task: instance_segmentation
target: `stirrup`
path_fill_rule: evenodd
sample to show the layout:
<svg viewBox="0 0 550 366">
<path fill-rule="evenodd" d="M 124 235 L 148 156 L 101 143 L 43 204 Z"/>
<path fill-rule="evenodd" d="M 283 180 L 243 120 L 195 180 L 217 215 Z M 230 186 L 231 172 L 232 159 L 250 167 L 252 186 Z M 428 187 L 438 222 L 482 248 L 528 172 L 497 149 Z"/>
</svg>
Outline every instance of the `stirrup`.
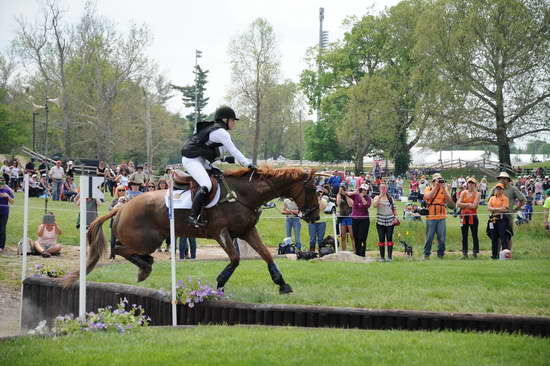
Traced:
<svg viewBox="0 0 550 366">
<path fill-rule="evenodd" d="M 207 223 L 205 222 L 200 221 L 200 217 L 196 218 L 193 217 L 188 215 L 187 220 L 190 224 L 196 228 L 205 227 L 207 226 Z"/>
</svg>

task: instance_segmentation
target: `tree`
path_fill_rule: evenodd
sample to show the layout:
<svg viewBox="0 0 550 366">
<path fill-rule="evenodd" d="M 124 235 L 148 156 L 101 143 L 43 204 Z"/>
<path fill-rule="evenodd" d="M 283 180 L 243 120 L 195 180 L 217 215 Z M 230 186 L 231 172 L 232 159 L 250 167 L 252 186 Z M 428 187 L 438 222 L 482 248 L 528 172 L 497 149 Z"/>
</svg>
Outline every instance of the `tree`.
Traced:
<svg viewBox="0 0 550 366">
<path fill-rule="evenodd" d="M 432 116 L 441 123 L 437 128 L 447 133 L 444 137 L 448 144 L 490 144 L 498 146 L 499 161 L 505 167 L 511 166 L 510 144 L 520 138 L 550 130 L 549 108 L 550 88 L 550 2 L 543 0 L 497 0 L 493 1 L 477 0 L 439 0 L 423 16 L 417 30 L 418 41 L 416 52 L 424 60 L 424 68 L 436 71 L 439 82 L 436 99 L 439 103 Z"/>
<path fill-rule="evenodd" d="M 196 79 L 196 84 L 185 86 L 178 86 L 171 84 L 169 85 L 182 93 L 182 100 L 186 108 L 192 108 L 193 112 L 184 117 L 190 121 L 195 121 L 196 110 L 198 113 L 198 120 L 200 121 L 205 120 L 207 116 L 201 113 L 208 104 L 209 98 L 205 96 L 206 87 L 209 70 L 205 70 L 203 71 L 200 65 L 196 65 L 194 72 Z"/>
<path fill-rule="evenodd" d="M 232 68 L 232 80 L 235 87 L 235 93 L 244 107 L 248 106 L 253 110 L 255 126 L 252 152 L 253 162 L 257 163 L 259 148 L 261 129 L 262 106 L 267 90 L 275 84 L 278 75 L 279 65 L 275 34 L 272 27 L 266 19 L 259 18 L 251 23 L 247 31 L 231 41 L 229 51 Z"/>
</svg>

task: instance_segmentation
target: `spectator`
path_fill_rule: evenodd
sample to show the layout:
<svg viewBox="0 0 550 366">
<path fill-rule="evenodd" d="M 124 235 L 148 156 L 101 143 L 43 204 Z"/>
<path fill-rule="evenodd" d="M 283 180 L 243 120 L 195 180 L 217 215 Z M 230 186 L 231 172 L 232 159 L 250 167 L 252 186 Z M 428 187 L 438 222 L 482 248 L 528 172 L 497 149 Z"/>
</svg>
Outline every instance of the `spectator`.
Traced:
<svg viewBox="0 0 550 366">
<path fill-rule="evenodd" d="M 150 168 L 148 163 L 144 163 L 143 172 L 145 176 L 145 182 L 148 183 L 153 180 L 152 173 L 152 172 L 151 168 Z"/>
<path fill-rule="evenodd" d="M 413 175 L 413 176 L 410 183 L 410 192 L 409 199 L 413 201 L 413 202 L 417 202 L 418 198 L 418 195 L 419 183 L 416 178 L 417 177 Z"/>
<path fill-rule="evenodd" d="M 14 193 L 8 186 L 4 177 L 0 175 L 0 252 L 3 252 L 5 250 L 6 238 L 6 231 L 9 214 L 9 204 L 15 204 Z"/>
<path fill-rule="evenodd" d="M 111 195 L 111 196 L 115 197 L 115 192 L 114 192 L 116 185 L 115 179 L 116 175 L 115 173 L 116 169 L 116 168 L 115 164 L 111 164 L 111 167 L 107 166 L 105 172 L 105 182 L 107 189 Z"/>
<path fill-rule="evenodd" d="M 72 177 L 68 176 L 67 176 L 64 183 L 63 184 L 63 195 L 64 199 L 68 201 L 72 201 L 74 197 L 77 193 L 76 189 L 76 185 L 74 183 Z"/>
<path fill-rule="evenodd" d="M 43 175 L 48 173 L 47 162 L 46 158 L 45 160 L 44 158 L 38 168 L 38 169 L 40 176 L 44 176 Z"/>
<path fill-rule="evenodd" d="M 19 177 L 21 172 L 20 171 L 19 165 L 17 161 L 16 161 L 11 165 L 10 172 L 10 177 L 9 184 L 13 191 L 13 192 L 17 192 L 19 189 Z"/>
<path fill-rule="evenodd" d="M 365 257 L 367 248 L 366 245 L 370 223 L 368 210 L 371 205 L 371 199 L 368 194 L 368 187 L 364 184 L 355 192 L 346 192 L 345 194 L 353 200 L 352 209 L 352 224 L 353 236 L 355 240 L 355 252 L 357 255 Z"/>
<path fill-rule="evenodd" d="M 534 185 L 534 190 L 535 196 L 534 200 L 535 205 L 539 205 L 542 203 L 543 197 L 543 187 L 542 180 L 539 178 L 537 178 Z"/>
<path fill-rule="evenodd" d="M 353 250 L 353 252 L 356 252 L 352 228 L 352 220 L 351 216 L 353 201 L 346 195 L 347 189 L 346 185 L 343 183 L 341 183 L 339 192 L 336 198 L 336 203 L 338 207 L 339 216 L 338 219 L 340 227 L 340 231 L 341 249 L 345 251 L 347 248 L 347 237 L 349 233 L 349 235 Z"/>
<path fill-rule="evenodd" d="M 504 187 L 504 194 L 508 199 L 509 204 L 508 208 L 508 212 L 505 216 L 508 220 L 508 227 L 513 236 L 513 229 L 514 213 L 519 211 L 526 203 L 526 199 L 524 195 L 511 183 L 511 179 L 509 175 L 505 172 L 501 172 L 497 178 L 499 183 L 501 183 Z M 508 244 L 508 249 L 512 251 L 512 241 L 510 236 Z M 496 188 L 492 190 L 492 195 L 496 194 L 495 193 Z M 514 203 L 517 202 L 517 206 L 514 207 Z"/>
<path fill-rule="evenodd" d="M 473 178 L 469 178 L 467 182 L 467 190 L 464 190 L 459 196 L 457 202 L 457 207 L 460 208 L 461 231 L 462 235 L 462 247 L 463 259 L 468 259 L 468 230 L 470 229 L 472 233 L 473 245 L 473 257 L 477 258 L 479 251 L 478 227 L 479 223 L 477 214 L 477 210 L 480 200 L 480 194 L 476 189 L 476 180 Z"/>
<path fill-rule="evenodd" d="M 48 182 L 47 175 L 45 174 L 44 173 L 42 177 L 40 177 L 40 187 L 44 189 L 43 190 L 41 196 L 38 197 L 40 198 L 46 198 L 50 197 L 51 192 L 51 188 Z"/>
<path fill-rule="evenodd" d="M 71 177 L 72 180 L 74 180 L 74 176 L 75 172 L 74 165 L 73 161 L 69 161 L 68 160 L 65 174 L 67 177 Z"/>
<path fill-rule="evenodd" d="M 120 174 L 115 178 L 115 182 L 119 185 L 121 185 L 128 189 L 128 184 L 129 180 L 128 175 L 128 171 L 125 169 L 121 168 L 120 170 Z"/>
<path fill-rule="evenodd" d="M 286 198 L 283 202 L 283 207 L 282 212 L 286 217 L 285 221 L 286 235 L 287 237 L 291 237 L 292 231 L 294 231 L 295 245 L 298 250 L 301 250 L 301 222 L 299 217 L 300 213 L 299 209 L 296 203 L 290 198 Z"/>
<path fill-rule="evenodd" d="M 196 249 L 197 247 L 196 238 L 192 237 L 180 237 L 179 246 L 179 258 L 180 260 L 187 259 L 196 259 Z"/>
<path fill-rule="evenodd" d="M 489 230 L 492 243 L 492 254 L 491 258 L 495 260 L 499 258 L 499 240 L 503 249 L 510 249 L 508 244 L 512 234 L 510 223 L 506 217 L 506 213 L 509 212 L 509 206 L 510 206 L 508 198 L 504 193 L 505 185 L 499 182 L 494 189 L 494 195 L 488 200 L 488 209 L 491 213 L 489 220 Z"/>
<path fill-rule="evenodd" d="M 545 191 L 546 197 L 546 198 L 543 205 L 544 211 L 544 224 L 545 230 L 549 239 L 549 249 L 550 247 L 550 219 L 549 221 L 550 213 L 550 188 Z"/>
<path fill-rule="evenodd" d="M 135 166 L 133 161 L 129 161 L 127 165 L 128 174 L 130 175 L 134 173 L 135 171 Z"/>
<path fill-rule="evenodd" d="M 316 222 L 308 224 L 308 228 L 310 239 L 310 246 L 309 251 L 315 251 L 315 245 L 317 241 L 317 248 L 320 249 L 321 243 L 324 239 L 325 231 L 326 233 L 326 222 L 318 220 Z M 323 191 L 322 187 L 317 189 L 319 208 L 320 212 L 324 211 L 328 203 L 322 198 Z"/>
<path fill-rule="evenodd" d="M 148 183 L 147 184 L 147 192 L 155 191 L 156 189 L 156 187 L 153 181 L 152 181 Z"/>
<path fill-rule="evenodd" d="M 139 190 L 142 191 L 144 190 L 145 181 L 146 177 L 143 171 L 143 167 L 138 165 L 135 172 L 134 173 L 130 175 L 129 179 L 139 185 Z"/>
<path fill-rule="evenodd" d="M 98 216 L 98 206 L 102 204 L 98 199 L 92 198 L 86 198 L 85 203 L 86 201 L 86 230 L 89 226 Z M 79 189 L 77 189 L 77 194 L 74 200 L 77 207 L 81 206 L 80 205 L 80 196 Z M 76 226 L 78 230 L 80 227 L 80 212 L 79 212 Z"/>
<path fill-rule="evenodd" d="M 164 178 L 160 178 L 157 185 L 157 190 L 163 190 L 168 189 L 168 185 L 165 179 Z"/>
<path fill-rule="evenodd" d="M 140 186 L 141 185 L 137 182 L 133 180 L 130 180 L 129 185 L 130 185 L 130 189 L 129 192 L 128 190 L 126 195 L 129 200 L 143 193 L 139 190 Z"/>
<path fill-rule="evenodd" d="M 4 160 L 2 165 L 0 169 L 0 176 L 2 176 L 7 184 L 9 183 L 9 181 L 11 173 L 11 169 L 10 165 L 8 161 Z"/>
<path fill-rule="evenodd" d="M 37 232 L 38 240 L 34 244 L 35 250 L 43 256 L 41 257 L 49 257 L 57 254 L 61 251 L 62 247 L 58 242 L 58 238 L 61 234 L 61 230 L 55 222 L 55 215 L 51 212 L 47 212 L 49 213 L 45 215 L 43 224 L 39 225 Z M 49 216 L 50 222 L 48 219 Z"/>
<path fill-rule="evenodd" d="M 380 194 L 374 198 L 373 203 L 377 210 L 377 219 L 376 224 L 379 240 L 378 244 L 380 255 L 380 261 L 384 262 L 385 261 L 392 262 L 393 242 L 393 236 L 394 226 L 396 222 L 396 211 L 393 199 L 388 193 L 388 187 L 384 182 L 379 185 Z M 387 246 L 387 261 L 385 257 L 385 246 Z"/>
<path fill-rule="evenodd" d="M 404 181 L 402 177 L 397 177 L 396 180 L 396 185 L 397 195 L 401 197 L 402 196 L 404 195 L 404 191 L 403 189 L 404 185 Z"/>
<path fill-rule="evenodd" d="M 101 160 L 98 165 L 96 169 L 96 176 L 105 178 L 104 179 L 104 181 L 101 186 L 103 192 L 105 192 L 106 182 L 107 174 L 108 176 L 107 169 L 108 169 L 104 161 L 102 160 Z"/>
<path fill-rule="evenodd" d="M 36 171 L 35 172 L 34 158 L 31 158 L 29 162 L 25 165 L 25 173 L 29 174 L 32 176 Z"/>
<path fill-rule="evenodd" d="M 404 211 L 404 220 L 409 221 L 421 221 L 421 215 L 419 212 L 418 206 L 411 204 L 413 203 L 408 203 Z"/>
<path fill-rule="evenodd" d="M 458 179 L 454 177 L 452 178 L 451 189 L 451 196 L 455 195 L 457 191 L 458 187 Z"/>
<path fill-rule="evenodd" d="M 484 176 L 481 180 L 479 186 L 480 196 L 483 201 L 487 198 L 487 190 L 488 186 L 486 177 Z"/>
<path fill-rule="evenodd" d="M 334 171 L 332 176 L 329 178 L 328 182 L 330 185 L 332 190 L 332 194 L 333 196 L 337 194 L 338 193 L 341 181 L 341 177 L 337 174 L 337 171 Z"/>
<path fill-rule="evenodd" d="M 56 201 L 59 200 L 62 192 L 63 179 L 65 175 L 64 169 L 61 165 L 61 161 L 57 160 L 55 165 L 50 170 L 49 175 L 52 180 L 53 190 L 53 197 L 52 199 Z"/>
<path fill-rule="evenodd" d="M 428 215 L 426 218 L 426 241 L 424 247 L 424 259 L 428 260 L 430 257 L 432 248 L 432 244 L 435 234 L 437 234 L 438 244 L 438 248 L 437 252 L 438 258 L 443 259 L 445 252 L 446 230 L 446 203 L 453 204 L 452 198 L 449 194 L 445 182 L 439 173 L 435 173 L 432 177 L 432 182 L 430 186 L 426 187 L 424 194 L 424 199 L 428 205 Z"/>
</svg>

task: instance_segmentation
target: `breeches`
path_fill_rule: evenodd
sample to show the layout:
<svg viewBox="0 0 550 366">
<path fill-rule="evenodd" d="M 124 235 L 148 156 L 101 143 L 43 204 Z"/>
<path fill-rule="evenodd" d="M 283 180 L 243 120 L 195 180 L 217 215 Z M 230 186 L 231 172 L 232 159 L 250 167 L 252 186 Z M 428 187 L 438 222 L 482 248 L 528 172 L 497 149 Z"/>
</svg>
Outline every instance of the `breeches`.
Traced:
<svg viewBox="0 0 550 366">
<path fill-rule="evenodd" d="M 209 176 L 208 175 L 202 158 L 198 157 L 199 158 L 190 158 L 182 157 L 182 164 L 184 169 L 196 180 L 199 185 L 203 187 L 207 187 L 209 192 L 212 188 L 212 184 Z"/>
</svg>

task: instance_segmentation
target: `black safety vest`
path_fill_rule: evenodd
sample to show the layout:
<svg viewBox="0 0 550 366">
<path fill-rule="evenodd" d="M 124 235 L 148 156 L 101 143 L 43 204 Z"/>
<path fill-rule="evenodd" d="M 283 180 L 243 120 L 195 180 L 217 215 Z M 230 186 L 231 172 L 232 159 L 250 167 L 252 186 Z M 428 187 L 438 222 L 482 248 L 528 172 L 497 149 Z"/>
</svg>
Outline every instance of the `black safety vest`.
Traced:
<svg viewBox="0 0 550 366">
<path fill-rule="evenodd" d="M 184 145 L 181 151 L 182 156 L 189 158 L 203 157 L 205 159 L 211 162 L 215 161 L 220 155 L 219 148 L 224 144 L 208 142 L 209 134 L 214 131 L 221 128 L 226 128 L 225 124 L 221 122 L 203 122 L 204 127 L 198 129 L 197 133 L 192 136 Z"/>
</svg>

